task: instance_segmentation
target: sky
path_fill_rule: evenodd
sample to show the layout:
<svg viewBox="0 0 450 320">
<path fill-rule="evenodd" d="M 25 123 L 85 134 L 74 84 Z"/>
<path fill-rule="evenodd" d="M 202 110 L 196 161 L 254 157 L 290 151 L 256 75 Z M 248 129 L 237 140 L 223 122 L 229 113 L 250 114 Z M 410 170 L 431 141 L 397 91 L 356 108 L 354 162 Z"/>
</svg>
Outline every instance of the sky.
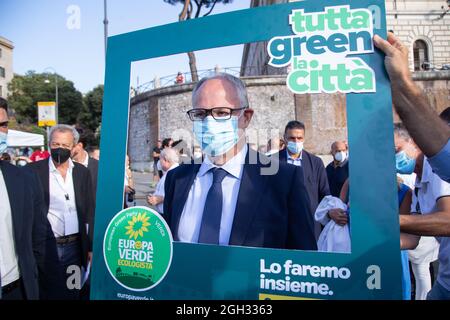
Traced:
<svg viewBox="0 0 450 320">
<path fill-rule="evenodd" d="M 104 81 L 104 30 L 103 21 L 104 15 L 103 0 L 0 0 L 0 35 L 12 41 L 14 45 L 13 60 L 13 73 L 24 74 L 31 69 L 37 72 L 55 72 L 74 82 L 77 89 L 85 93 Z M 115 35 L 175 22 L 182 8 L 181 4 L 174 6 L 167 4 L 162 0 L 108 0 L 109 37 Z M 131 85 L 135 86 L 153 80 L 155 76 L 162 78 L 179 72 L 189 72 L 188 57 L 184 54 L 160 60 L 157 62 L 149 60 L 133 64 Z M 222 49 L 219 60 L 215 51 L 198 53 L 197 61 L 199 70 L 214 68 L 217 63 L 224 67 L 240 67 L 242 55 L 242 45 Z M 215 6 L 213 14 L 250 8 L 250 0 L 234 0 L 232 4 Z"/>
</svg>

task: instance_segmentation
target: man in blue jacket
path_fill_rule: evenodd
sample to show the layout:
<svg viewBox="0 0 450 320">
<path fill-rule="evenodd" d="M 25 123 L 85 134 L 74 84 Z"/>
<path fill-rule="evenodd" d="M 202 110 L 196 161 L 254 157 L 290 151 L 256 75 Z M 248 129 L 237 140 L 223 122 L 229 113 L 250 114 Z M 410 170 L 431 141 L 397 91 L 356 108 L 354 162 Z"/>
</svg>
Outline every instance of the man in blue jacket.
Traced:
<svg viewBox="0 0 450 320">
<path fill-rule="evenodd" d="M 313 221 L 308 196 L 303 183 L 303 174 L 300 168 L 281 163 L 271 163 L 267 157 L 250 149 L 245 140 L 245 131 L 251 120 L 254 111 L 249 108 L 245 86 L 241 80 L 233 76 L 221 73 L 199 81 L 193 91 L 192 97 L 193 109 L 187 112 L 193 123 L 194 134 L 206 156 L 195 163 L 183 165 L 167 173 L 165 185 L 164 214 L 176 241 L 210 244 L 291 249 L 316 250 L 316 243 L 313 231 Z M 279 170 L 267 170 L 274 165 Z"/>
<path fill-rule="evenodd" d="M 320 202 L 326 195 L 330 195 L 329 185 L 324 164 L 320 158 L 304 150 L 303 146 L 305 138 L 305 127 L 303 123 L 298 121 L 291 121 L 285 126 L 284 137 L 287 147 L 278 153 L 272 155 L 271 157 L 290 164 L 303 168 L 304 181 L 309 198 L 313 216 Z M 316 239 L 318 239 L 321 231 L 321 223 L 315 222 L 314 230 Z"/>
</svg>

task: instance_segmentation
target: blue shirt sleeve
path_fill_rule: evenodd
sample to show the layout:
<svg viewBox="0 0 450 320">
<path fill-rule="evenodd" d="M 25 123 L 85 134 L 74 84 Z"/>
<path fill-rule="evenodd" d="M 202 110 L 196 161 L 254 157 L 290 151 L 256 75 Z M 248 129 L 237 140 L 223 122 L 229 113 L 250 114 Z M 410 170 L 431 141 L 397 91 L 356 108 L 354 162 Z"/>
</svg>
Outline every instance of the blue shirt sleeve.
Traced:
<svg viewBox="0 0 450 320">
<path fill-rule="evenodd" d="M 429 164 L 430 164 L 432 168 L 434 173 L 435 173 L 443 180 L 450 183 L 450 138 L 447 143 L 437 154 L 430 158 L 428 158 Z"/>
</svg>

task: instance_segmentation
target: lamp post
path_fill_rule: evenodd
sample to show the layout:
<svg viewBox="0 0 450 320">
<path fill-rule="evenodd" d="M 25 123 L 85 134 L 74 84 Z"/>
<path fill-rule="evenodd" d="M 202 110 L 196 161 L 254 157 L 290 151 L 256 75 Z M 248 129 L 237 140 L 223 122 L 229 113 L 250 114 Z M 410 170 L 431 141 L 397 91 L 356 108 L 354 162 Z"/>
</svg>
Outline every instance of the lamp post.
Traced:
<svg viewBox="0 0 450 320">
<path fill-rule="evenodd" d="M 58 93 L 58 79 L 57 74 L 55 69 L 51 67 L 46 67 L 43 72 L 44 72 L 45 74 L 46 70 L 50 70 L 53 72 L 55 79 L 55 121 L 57 125 L 58 123 L 58 108 L 59 104 Z M 50 142 L 50 129 L 47 125 L 46 127 L 47 135 L 47 143 L 49 144 Z M 50 83 L 50 81 L 51 80 L 47 79 L 43 82 L 48 83 Z M 50 148 L 48 144 L 48 149 L 50 149 Z"/>
<path fill-rule="evenodd" d="M 103 22 L 104 26 L 104 42 L 105 60 L 106 58 L 107 45 L 108 31 L 108 24 L 109 22 L 107 16 L 107 0 L 104 0 L 104 18 Z"/>
<path fill-rule="evenodd" d="M 48 67 L 44 69 L 44 72 L 49 69 L 50 71 L 51 69 L 54 74 L 55 80 L 55 106 L 56 124 L 58 124 L 58 109 L 59 105 L 58 92 L 58 79 L 57 74 L 55 69 L 51 67 Z M 50 83 L 50 80 L 47 79 L 46 78 L 45 83 Z"/>
</svg>

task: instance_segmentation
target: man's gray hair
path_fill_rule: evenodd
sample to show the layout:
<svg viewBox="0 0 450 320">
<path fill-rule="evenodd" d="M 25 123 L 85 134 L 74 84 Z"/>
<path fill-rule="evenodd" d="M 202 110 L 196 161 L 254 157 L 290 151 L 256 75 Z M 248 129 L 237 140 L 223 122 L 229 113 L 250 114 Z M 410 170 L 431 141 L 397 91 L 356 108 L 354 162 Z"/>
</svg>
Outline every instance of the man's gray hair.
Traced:
<svg viewBox="0 0 450 320">
<path fill-rule="evenodd" d="M 227 73 L 217 73 L 211 76 L 202 78 L 196 85 L 193 90 L 192 95 L 192 103 L 195 108 L 195 102 L 198 92 L 204 83 L 209 80 L 218 79 L 228 81 L 236 90 L 239 99 L 240 105 L 235 107 L 249 107 L 247 92 L 244 82 L 239 78 L 234 76 Z"/>
<path fill-rule="evenodd" d="M 406 141 L 412 140 L 407 130 L 403 124 L 401 123 L 394 123 L 394 134 L 398 135 L 398 136 Z"/>
<path fill-rule="evenodd" d="M 49 145 L 52 141 L 53 133 L 56 132 L 71 132 L 73 136 L 74 140 L 74 145 L 76 145 L 78 143 L 79 139 L 79 134 L 77 130 L 73 127 L 65 124 L 59 124 L 54 126 L 50 129 L 49 138 Z"/>
<path fill-rule="evenodd" d="M 175 149 L 169 147 L 162 150 L 159 156 L 172 164 L 178 163 L 180 162 L 180 158 L 179 155 Z"/>
</svg>

